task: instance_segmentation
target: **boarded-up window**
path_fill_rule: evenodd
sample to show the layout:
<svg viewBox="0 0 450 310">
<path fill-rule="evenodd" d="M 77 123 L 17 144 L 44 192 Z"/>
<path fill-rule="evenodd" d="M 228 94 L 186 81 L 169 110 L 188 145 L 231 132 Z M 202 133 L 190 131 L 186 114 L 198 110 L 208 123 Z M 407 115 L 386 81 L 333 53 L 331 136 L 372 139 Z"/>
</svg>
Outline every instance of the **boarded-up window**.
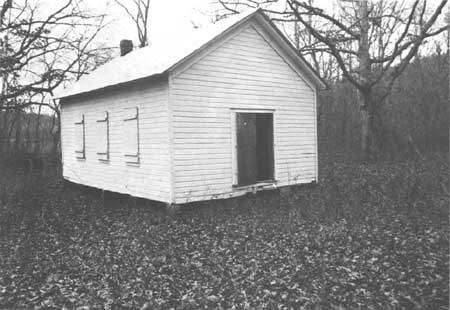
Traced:
<svg viewBox="0 0 450 310">
<path fill-rule="evenodd" d="M 98 115 L 97 120 L 96 144 L 97 150 L 97 156 L 99 160 L 109 160 L 109 123 L 108 112 L 102 112 Z"/>
<path fill-rule="evenodd" d="M 138 107 L 124 109 L 125 118 L 124 116 L 123 141 L 125 161 L 128 163 L 139 163 L 139 134 Z"/>
<path fill-rule="evenodd" d="M 85 123 L 84 116 L 85 115 L 82 114 L 78 115 L 75 121 L 74 128 L 75 126 L 75 153 L 77 158 L 84 159 L 85 157 Z"/>
</svg>

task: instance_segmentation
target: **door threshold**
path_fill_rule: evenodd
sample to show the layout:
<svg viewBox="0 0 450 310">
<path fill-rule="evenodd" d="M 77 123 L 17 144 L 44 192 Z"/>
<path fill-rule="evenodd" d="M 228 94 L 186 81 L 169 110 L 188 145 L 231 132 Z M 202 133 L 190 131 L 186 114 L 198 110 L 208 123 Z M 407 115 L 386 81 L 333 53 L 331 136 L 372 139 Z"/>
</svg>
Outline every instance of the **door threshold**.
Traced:
<svg viewBox="0 0 450 310">
<path fill-rule="evenodd" d="M 272 186 L 279 182 L 276 180 L 261 180 L 263 181 L 259 181 L 256 183 L 241 185 L 237 184 L 232 186 L 234 188 L 239 189 L 252 188 L 257 187 Z"/>
</svg>

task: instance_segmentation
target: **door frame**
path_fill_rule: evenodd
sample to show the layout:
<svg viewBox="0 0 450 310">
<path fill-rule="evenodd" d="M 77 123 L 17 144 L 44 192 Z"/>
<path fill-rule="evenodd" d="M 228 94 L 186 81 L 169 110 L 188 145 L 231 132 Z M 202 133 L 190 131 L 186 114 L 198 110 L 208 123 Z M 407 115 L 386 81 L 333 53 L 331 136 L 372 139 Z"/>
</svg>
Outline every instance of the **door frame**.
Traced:
<svg viewBox="0 0 450 310">
<path fill-rule="evenodd" d="M 237 127 L 236 129 L 237 115 L 239 113 L 266 113 L 272 114 L 273 130 L 273 166 L 273 174 L 274 180 L 277 180 L 276 157 L 276 110 L 274 109 L 247 108 L 243 109 L 237 108 L 231 108 L 230 111 L 231 133 L 231 148 L 232 170 L 232 186 L 234 187 L 238 186 L 238 179 L 237 144 Z"/>
</svg>

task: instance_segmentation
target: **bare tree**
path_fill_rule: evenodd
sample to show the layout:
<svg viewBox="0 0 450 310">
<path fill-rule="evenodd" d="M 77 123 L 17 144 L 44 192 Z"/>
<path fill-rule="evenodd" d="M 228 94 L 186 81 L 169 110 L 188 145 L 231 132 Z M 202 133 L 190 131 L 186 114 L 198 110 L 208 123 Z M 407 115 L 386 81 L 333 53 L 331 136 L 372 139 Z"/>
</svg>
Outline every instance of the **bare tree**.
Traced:
<svg viewBox="0 0 450 310">
<path fill-rule="evenodd" d="M 148 45 L 149 42 L 148 37 L 148 28 L 149 16 L 150 0 L 131 0 L 134 7 L 131 10 L 124 0 L 114 0 L 126 13 L 132 20 L 135 24 L 138 35 L 139 43 L 139 47 L 141 48 Z"/>
<path fill-rule="evenodd" d="M 64 81 L 65 74 L 71 71 L 79 59 L 73 55 L 74 42 L 83 41 L 82 51 L 86 51 L 89 45 L 100 31 L 103 18 L 102 16 L 95 16 L 80 10 L 79 5 L 72 0 L 68 0 L 65 4 L 46 16 L 38 16 L 38 9 L 37 2 L 33 5 L 27 2 L 23 5 L 15 4 L 8 6 L 8 0 L 2 7 L 2 11 L 10 11 L 8 22 L 2 19 L 1 32 L 5 35 L 2 39 L 2 55 L 1 72 L 4 77 L 4 83 L 10 85 L 14 84 L 13 79 L 17 81 L 18 85 L 4 89 L 1 97 L 2 101 L 32 92 L 51 92 Z M 55 66 L 48 66 L 50 62 Z M 52 84 L 47 83 L 52 80 Z"/>
<path fill-rule="evenodd" d="M 274 3 L 275 3 L 279 0 L 216 0 L 220 7 L 216 10 L 215 17 L 215 21 L 218 21 L 231 15 L 238 14 L 244 10 L 248 9 L 255 8 Z"/>
<path fill-rule="evenodd" d="M 395 1 L 341 0 L 331 14 L 313 5 L 313 1 L 287 0 L 287 9 L 282 11 L 265 10 L 273 20 L 283 25 L 294 24 L 289 30 L 294 44 L 299 51 L 306 55 L 316 69 L 324 76 L 331 77 L 336 74 L 335 68 L 339 68 L 340 74 L 357 90 L 358 96 L 357 103 L 360 111 L 361 125 L 361 148 L 367 156 L 377 149 L 377 131 L 381 126 L 381 117 L 379 112 L 397 79 L 416 55 L 426 39 L 440 34 L 449 28 L 447 22 L 443 25 L 437 21 L 448 1 L 441 0 L 435 9 L 431 11 L 426 1 L 416 0 L 411 4 Z M 227 14 L 235 14 L 245 6 L 260 6 L 271 1 L 258 1 L 238 0 L 218 1 Z"/>
<path fill-rule="evenodd" d="M 70 79 L 76 79 L 93 68 L 91 59 L 94 55 L 103 50 L 93 44 L 93 41 L 104 26 L 104 15 L 95 15 L 82 9 L 82 1 L 68 0 L 61 6 L 45 14 L 46 10 L 41 10 L 41 3 L 37 1 L 29 1 L 17 2 L 6 0 L 2 3 L 0 14 L 0 74 L 2 87 L 0 93 L 0 143 L 3 147 L 1 151 L 7 150 L 12 137 L 12 123 L 16 124 L 15 140 L 16 151 L 20 144 L 21 125 L 20 123 L 22 112 L 29 110 L 31 106 L 45 106 L 56 111 L 58 107 L 54 105 L 50 98 L 55 88 Z"/>
<path fill-rule="evenodd" d="M 425 39 L 439 34 L 448 29 L 448 25 L 436 26 L 436 22 L 448 0 L 442 0 L 436 8 L 429 14 L 426 1 L 417 0 L 408 7 L 402 3 L 379 1 L 370 4 L 367 0 L 354 1 L 348 0 L 340 6 L 342 14 L 338 18 L 306 3 L 295 0 L 288 0 L 292 14 L 315 38 L 314 48 L 323 50 L 330 54 L 337 62 L 344 76 L 358 91 L 358 104 L 361 114 L 361 149 L 369 156 L 376 146 L 375 135 L 376 118 L 379 117 L 378 111 L 393 87 L 394 83 L 417 53 Z M 332 25 L 333 29 L 325 33 L 318 29 L 311 26 L 306 18 L 312 15 L 319 17 L 327 24 Z M 357 70 L 353 70 L 349 65 L 348 59 L 354 59 L 358 64 Z"/>
</svg>

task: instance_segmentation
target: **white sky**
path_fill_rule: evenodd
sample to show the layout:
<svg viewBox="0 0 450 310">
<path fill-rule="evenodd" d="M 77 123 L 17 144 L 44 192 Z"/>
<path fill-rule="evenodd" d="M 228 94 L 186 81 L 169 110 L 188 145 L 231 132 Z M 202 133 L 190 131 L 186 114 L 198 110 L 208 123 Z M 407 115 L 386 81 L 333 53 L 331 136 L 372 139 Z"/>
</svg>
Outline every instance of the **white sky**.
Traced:
<svg viewBox="0 0 450 310">
<path fill-rule="evenodd" d="M 189 32 L 193 27 L 193 23 L 199 26 L 205 26 L 211 22 L 214 11 L 214 9 L 219 7 L 216 0 L 151 0 L 150 11 L 149 36 L 150 43 L 162 40 L 169 40 L 179 34 Z M 120 39 L 132 39 L 136 46 L 138 42 L 136 28 L 134 24 L 122 9 L 116 4 L 114 0 L 96 0 L 88 3 L 98 12 L 102 13 L 106 11 L 110 15 L 111 25 L 104 30 L 98 38 L 110 47 L 118 46 Z M 333 4 L 339 0 L 314 0 L 314 5 L 329 11 L 333 9 Z M 429 8 L 435 8 L 441 0 L 428 0 L 427 4 Z M 285 7 L 285 0 L 281 0 L 273 5 L 281 9 Z M 122 3 L 132 5 L 133 0 L 121 0 Z M 175 48 L 177 42 L 173 42 Z M 410 2 L 413 0 L 404 0 Z M 391 0 L 394 1 L 402 1 L 400 0 Z"/>
<path fill-rule="evenodd" d="M 152 0 L 150 8 L 149 36 L 150 42 L 154 41 L 170 39 L 174 34 L 185 31 L 193 28 L 191 21 L 193 21 L 197 24 L 201 24 L 208 23 L 209 17 L 205 14 L 201 14 L 208 9 L 211 0 Z M 115 20 L 110 28 L 106 29 L 103 34 L 108 33 L 108 42 L 112 45 L 118 45 L 121 39 L 132 39 L 135 45 L 138 43 L 137 32 L 135 25 L 119 6 L 111 0 L 108 6 L 108 10 L 115 16 Z M 123 3 L 132 2 L 131 0 L 121 0 Z"/>
<path fill-rule="evenodd" d="M 214 0 L 151 0 L 149 30 L 149 38 L 150 42 L 156 42 L 160 40 L 169 40 L 177 34 L 190 31 L 193 27 L 193 23 L 198 26 L 205 26 L 212 21 L 214 9 L 220 7 Z M 122 9 L 112 0 L 95 0 L 95 8 L 99 13 L 106 9 L 111 14 L 112 20 L 112 24 L 102 32 L 101 37 L 108 46 L 118 46 L 120 39 L 132 39 L 135 45 L 138 43 L 137 32 L 134 24 Z M 331 7 L 332 0 L 315 0 L 315 5 L 322 7 Z M 284 0 L 280 0 L 280 2 L 274 5 L 284 7 Z M 132 4 L 132 0 L 121 0 L 124 4 L 128 3 Z"/>
</svg>

